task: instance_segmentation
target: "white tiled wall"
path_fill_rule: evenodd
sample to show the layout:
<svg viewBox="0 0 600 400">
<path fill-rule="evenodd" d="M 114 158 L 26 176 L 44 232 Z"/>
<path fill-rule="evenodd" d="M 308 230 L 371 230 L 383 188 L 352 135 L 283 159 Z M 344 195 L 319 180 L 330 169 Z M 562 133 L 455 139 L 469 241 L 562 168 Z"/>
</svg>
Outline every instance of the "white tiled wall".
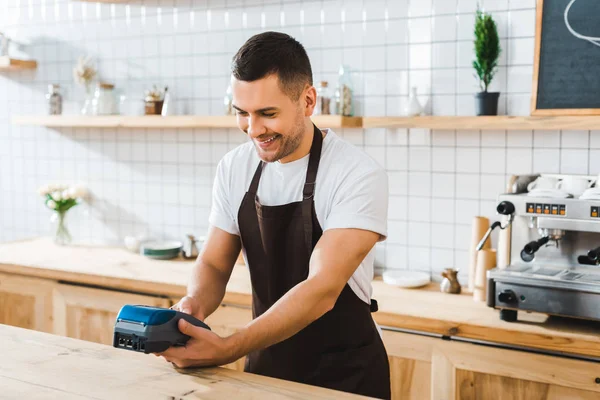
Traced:
<svg viewBox="0 0 600 400">
<path fill-rule="evenodd" d="M 416 86 L 427 111 L 437 115 L 474 115 L 474 94 L 478 89 L 472 70 L 472 32 L 477 0 L 324 0 L 320 1 L 222 0 L 148 0 L 114 5 L 63 0 L 5 0 L 0 3 L 0 29 L 24 45 L 18 49 L 40 62 L 36 72 L 3 73 L 0 81 L 0 242 L 48 233 L 48 213 L 34 189 L 49 181 L 82 181 L 90 187 L 94 198 L 90 205 L 75 208 L 69 218 L 77 241 L 103 243 L 120 242 L 125 235 L 145 232 L 154 236 L 180 238 L 186 233 L 204 234 L 211 200 L 210 190 L 216 163 L 224 153 L 246 139 L 237 130 L 53 129 L 11 126 L 10 115 L 44 113 L 46 85 L 51 82 L 60 83 L 65 94 L 65 113 L 78 113 L 84 92 L 72 83 L 71 69 L 79 55 L 91 54 L 97 62 L 102 78 L 111 82 L 131 100 L 152 84 L 169 85 L 179 113 L 220 114 L 231 56 L 250 35 L 269 29 L 286 31 L 302 41 L 311 57 L 315 80 L 335 81 L 340 62 L 352 67 L 357 113 L 364 115 L 401 115 L 411 86 Z M 495 196 L 501 191 L 508 176 L 514 173 L 547 172 L 600 173 L 600 133 L 584 131 L 442 131 L 390 129 L 348 129 L 338 132 L 382 162 L 390 174 L 389 240 L 379 248 L 378 260 L 388 267 L 438 271 L 451 265 L 466 270 L 471 217 L 481 214 L 494 217 Z M 497 21 L 503 49 L 498 73 L 491 89 L 500 91 L 500 113 L 526 115 L 529 111 L 534 40 L 535 0 L 483 0 L 483 8 L 492 12 Z"/>
</svg>

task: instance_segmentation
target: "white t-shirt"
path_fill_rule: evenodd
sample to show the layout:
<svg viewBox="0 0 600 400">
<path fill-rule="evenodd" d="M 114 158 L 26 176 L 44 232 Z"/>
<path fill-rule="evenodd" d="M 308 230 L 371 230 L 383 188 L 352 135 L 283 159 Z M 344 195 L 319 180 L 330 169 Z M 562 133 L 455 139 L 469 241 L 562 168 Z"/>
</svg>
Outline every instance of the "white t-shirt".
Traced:
<svg viewBox="0 0 600 400">
<path fill-rule="evenodd" d="M 317 175 L 314 199 L 317 218 L 324 232 L 330 229 L 341 228 L 356 228 L 372 231 L 380 234 L 380 241 L 384 241 L 387 235 L 388 181 L 386 172 L 378 163 L 360 149 L 342 139 L 329 129 L 324 138 L 319 167 Z M 238 211 L 244 196 L 247 191 L 260 160 L 251 141 L 237 147 L 225 155 L 218 165 L 213 190 L 213 201 L 209 220 L 210 224 L 234 235 L 240 235 L 238 217 Z M 257 193 L 261 205 L 272 206 L 301 201 L 309 158 L 309 154 L 301 159 L 287 163 L 274 162 L 266 164 L 263 169 Z M 372 292 L 373 267 L 375 255 L 373 247 L 347 283 L 360 299 L 369 304 Z"/>
</svg>

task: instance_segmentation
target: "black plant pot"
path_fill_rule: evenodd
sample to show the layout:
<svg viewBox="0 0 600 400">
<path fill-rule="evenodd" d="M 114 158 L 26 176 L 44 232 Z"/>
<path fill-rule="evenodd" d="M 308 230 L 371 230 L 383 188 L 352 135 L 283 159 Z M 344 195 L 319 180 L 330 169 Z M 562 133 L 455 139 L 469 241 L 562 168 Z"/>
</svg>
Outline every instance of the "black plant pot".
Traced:
<svg viewBox="0 0 600 400">
<path fill-rule="evenodd" d="M 476 115 L 480 116 L 483 115 L 498 115 L 498 104 L 499 92 L 480 92 L 475 94 L 476 100 Z"/>
</svg>

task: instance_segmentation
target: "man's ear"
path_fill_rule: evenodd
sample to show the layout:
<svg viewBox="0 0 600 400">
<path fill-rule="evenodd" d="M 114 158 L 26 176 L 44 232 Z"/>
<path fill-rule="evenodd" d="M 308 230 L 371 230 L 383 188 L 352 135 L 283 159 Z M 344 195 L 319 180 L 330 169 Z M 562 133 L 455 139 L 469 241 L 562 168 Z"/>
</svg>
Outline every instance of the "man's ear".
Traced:
<svg viewBox="0 0 600 400">
<path fill-rule="evenodd" d="M 308 86 L 304 90 L 302 95 L 305 106 L 305 116 L 308 117 L 312 116 L 316 103 L 317 95 L 316 90 L 313 85 Z"/>
</svg>

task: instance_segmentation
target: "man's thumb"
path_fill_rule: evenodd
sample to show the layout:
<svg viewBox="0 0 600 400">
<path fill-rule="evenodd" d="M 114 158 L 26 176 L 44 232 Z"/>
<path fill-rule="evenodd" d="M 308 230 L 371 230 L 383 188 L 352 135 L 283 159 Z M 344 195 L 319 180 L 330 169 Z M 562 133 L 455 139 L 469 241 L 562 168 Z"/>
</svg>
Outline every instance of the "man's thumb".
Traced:
<svg viewBox="0 0 600 400">
<path fill-rule="evenodd" d="M 181 305 L 181 312 L 183 312 L 187 314 L 192 314 L 192 302 L 191 298 L 187 297 L 186 297 L 182 300 Z"/>
<path fill-rule="evenodd" d="M 181 318 L 178 322 L 178 328 L 180 331 L 182 333 L 189 336 L 193 336 L 194 326 L 185 320 L 186 319 Z"/>
</svg>

